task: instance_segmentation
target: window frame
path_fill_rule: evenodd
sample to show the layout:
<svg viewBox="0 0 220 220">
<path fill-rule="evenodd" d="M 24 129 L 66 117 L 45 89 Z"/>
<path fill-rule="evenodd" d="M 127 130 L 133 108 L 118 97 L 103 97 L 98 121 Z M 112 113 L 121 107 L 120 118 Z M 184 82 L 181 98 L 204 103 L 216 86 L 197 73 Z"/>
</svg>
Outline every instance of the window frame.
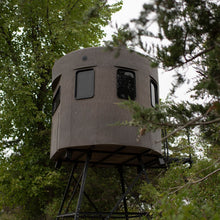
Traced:
<svg viewBox="0 0 220 220">
<path fill-rule="evenodd" d="M 76 100 L 89 99 L 94 97 L 95 93 L 95 70 L 92 68 L 86 68 L 84 69 L 80 69 L 76 71 L 75 76 L 75 98 Z M 92 90 L 92 94 L 88 96 L 84 97 L 77 97 L 77 91 L 78 85 L 77 85 L 78 83 L 77 76 L 80 74 L 78 73 L 85 72 L 87 71 L 93 71 L 93 75 Z"/>
<path fill-rule="evenodd" d="M 121 67 L 117 69 L 116 78 L 117 95 L 117 97 L 121 99 L 128 100 L 130 99 L 134 101 L 135 100 L 136 100 L 136 75 L 135 71 L 132 69 L 130 69 Z M 133 74 L 134 78 L 134 93 L 131 98 L 131 95 L 130 97 L 128 93 L 126 96 L 127 96 L 126 98 L 122 97 L 121 96 L 119 92 L 119 81 L 118 77 L 120 73 L 121 74 L 123 72 L 129 72 Z"/>
<path fill-rule="evenodd" d="M 61 100 L 61 87 L 59 86 L 54 97 L 53 96 L 52 107 L 52 115 L 54 115 L 58 108 L 60 104 Z M 56 107 L 55 104 L 58 97 L 58 104 L 56 104 Z M 55 106 L 55 108 L 53 107 Z"/>
<path fill-rule="evenodd" d="M 154 109 L 159 103 L 159 98 L 158 85 L 157 81 L 152 78 L 150 80 L 150 97 L 151 105 Z M 154 89 L 154 102 L 153 104 L 153 99 L 151 98 L 153 98 L 152 85 Z"/>
<path fill-rule="evenodd" d="M 53 80 L 52 85 L 52 91 L 54 92 L 57 87 L 57 86 L 59 83 L 62 75 L 61 74 L 59 75 Z"/>
</svg>

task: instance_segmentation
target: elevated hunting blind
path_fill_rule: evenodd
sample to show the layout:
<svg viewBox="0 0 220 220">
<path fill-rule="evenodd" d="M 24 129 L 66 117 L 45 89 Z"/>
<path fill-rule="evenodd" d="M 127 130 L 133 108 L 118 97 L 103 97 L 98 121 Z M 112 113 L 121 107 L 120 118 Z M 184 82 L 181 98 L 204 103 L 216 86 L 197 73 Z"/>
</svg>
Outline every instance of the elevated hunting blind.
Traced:
<svg viewBox="0 0 220 220">
<path fill-rule="evenodd" d="M 80 218 L 94 218 L 98 219 L 123 218 L 127 219 L 150 215 L 146 212 L 128 212 L 126 198 L 128 194 L 143 174 L 148 182 L 147 174 L 145 168 L 157 168 L 164 165 L 161 153 L 161 144 L 156 142 L 160 137 L 160 131 L 150 132 L 137 141 L 137 128 L 131 127 L 114 125 L 117 123 L 132 119 L 129 111 L 120 107 L 117 103 L 130 99 L 135 101 L 145 107 L 152 108 L 158 103 L 158 79 L 157 70 L 150 67 L 150 63 L 146 57 L 126 49 L 115 48 L 111 51 L 104 48 L 88 48 L 69 53 L 58 60 L 55 64 L 52 71 L 52 85 L 53 93 L 51 154 L 51 158 L 59 163 L 63 161 L 73 162 L 73 166 L 60 208 L 57 218 L 67 218 L 72 217 L 76 220 Z M 105 167 L 112 166 L 118 168 L 121 183 L 122 195 L 118 200 L 113 208 L 110 212 L 103 211 L 99 211 L 93 201 L 84 190 L 89 165 Z M 133 166 L 138 167 L 139 172 L 137 176 L 126 190 L 124 181 L 123 170 L 123 166 Z M 83 196 L 84 194 L 95 211 L 84 212 L 80 211 Z M 79 187 L 80 188 L 75 212 L 69 212 L 71 202 Z M 74 173 L 78 164 L 84 164 L 78 182 L 75 178 Z M 124 211 L 116 212 L 122 200 L 124 205 Z M 71 190 L 70 184 L 74 181 L 74 190 Z M 67 195 L 71 192 L 71 196 Z"/>
<path fill-rule="evenodd" d="M 115 123 L 131 119 L 130 113 L 116 104 L 128 99 L 134 100 L 145 107 L 154 107 L 158 102 L 158 79 L 157 70 L 150 67 L 149 61 L 143 56 L 125 49 L 115 49 L 111 51 L 101 48 L 89 48 L 80 50 L 67 54 L 56 62 L 53 68 L 52 80 L 52 84 L 54 96 L 53 101 L 52 133 L 51 148 L 51 158 L 55 160 L 60 160 L 85 161 L 86 156 L 81 153 L 89 149 L 93 152 L 90 163 L 105 165 L 121 164 L 136 165 L 138 162 L 134 155 L 138 154 L 142 154 L 145 163 L 150 161 L 161 154 L 161 145 L 154 142 L 160 138 L 160 131 L 148 133 L 138 141 L 137 138 L 137 128 L 122 126 L 116 126 Z"/>
</svg>

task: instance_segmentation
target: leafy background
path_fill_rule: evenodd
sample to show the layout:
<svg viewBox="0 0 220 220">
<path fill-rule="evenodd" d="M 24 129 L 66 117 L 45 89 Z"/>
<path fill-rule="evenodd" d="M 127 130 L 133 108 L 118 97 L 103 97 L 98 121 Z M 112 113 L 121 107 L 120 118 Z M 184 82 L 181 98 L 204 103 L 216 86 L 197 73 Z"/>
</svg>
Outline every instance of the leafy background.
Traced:
<svg viewBox="0 0 220 220">
<path fill-rule="evenodd" d="M 173 87 L 173 93 L 189 79 L 185 73 L 188 66 L 195 69 L 197 76 L 195 85 L 192 89 L 193 93 L 192 99 L 184 102 L 176 102 L 174 96 L 153 109 L 146 109 L 130 101 L 123 103 L 133 114 L 132 121 L 123 123 L 126 126 L 136 126 L 139 131 L 139 138 L 151 129 L 165 128 L 168 136 L 160 141 L 167 140 L 170 150 L 171 157 L 181 157 L 190 155 L 194 162 L 191 168 L 183 164 L 170 164 L 168 170 L 147 171 L 151 180 L 151 185 L 143 183 L 137 186 L 129 204 L 129 210 L 139 210 L 132 198 L 140 200 L 143 208 L 150 213 L 152 219 L 219 219 L 219 178 L 220 114 L 220 47 L 220 7 L 217 1 L 205 0 L 184 1 L 174 0 L 154 0 L 153 2 L 144 4 L 140 17 L 132 21 L 133 25 L 128 24 L 117 28 L 111 42 L 107 42 L 107 47 L 118 46 L 133 48 L 139 47 L 148 57 L 152 62 L 152 66 L 159 66 L 167 71 L 176 70 L 176 83 Z M 73 1 L 55 0 L 1 0 L 0 5 L 0 137 L 0 199 L 1 219 L 53 219 L 57 212 L 70 168 L 67 164 L 59 170 L 54 170 L 54 165 L 49 159 L 52 93 L 51 88 L 51 69 L 56 59 L 71 51 L 86 47 L 99 46 L 104 34 L 102 27 L 108 24 L 113 13 L 119 10 L 121 6 L 120 2 L 110 6 L 105 1 L 91 0 L 77 0 Z M 103 171 L 98 169 L 94 169 L 89 172 L 91 182 L 87 184 L 86 190 L 93 196 L 98 195 L 97 203 L 100 209 L 109 209 L 118 195 L 118 178 L 114 170 Z M 158 22 L 158 33 L 152 33 L 148 27 L 151 22 Z M 126 174 L 130 182 L 135 171 L 128 168 Z M 145 41 L 146 37 L 155 39 L 155 44 L 149 44 Z M 90 209 L 89 204 L 85 203 L 82 209 Z M 106 181 L 111 184 L 111 188 L 106 185 Z M 94 192 L 96 182 L 99 187 Z M 163 44 L 164 40 L 169 43 Z"/>
</svg>

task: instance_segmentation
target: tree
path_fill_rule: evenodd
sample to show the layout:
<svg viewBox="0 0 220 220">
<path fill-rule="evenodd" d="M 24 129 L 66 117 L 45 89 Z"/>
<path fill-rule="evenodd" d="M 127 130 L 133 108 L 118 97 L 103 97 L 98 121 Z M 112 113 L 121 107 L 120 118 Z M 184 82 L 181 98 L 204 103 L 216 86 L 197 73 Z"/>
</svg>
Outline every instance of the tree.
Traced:
<svg viewBox="0 0 220 220">
<path fill-rule="evenodd" d="M 52 92 L 51 87 L 51 70 L 55 60 L 67 53 L 83 47 L 97 46 L 104 35 L 102 27 L 108 24 L 112 14 L 120 9 L 120 2 L 113 5 L 108 5 L 106 1 L 92 0 L 77 0 L 73 1 L 47 0 L 30 1 L 28 0 L 1 0 L 0 5 L 0 67 L 1 71 L 0 84 L 0 162 L 0 209 L 11 208 L 17 209 L 25 219 L 40 219 L 40 215 L 44 216 L 46 207 L 52 200 L 52 198 L 60 195 L 63 188 L 63 180 L 67 176 L 63 169 L 62 173 L 54 170 L 53 165 L 49 160 L 49 153 L 50 137 Z"/>
<path fill-rule="evenodd" d="M 124 103 L 130 110 L 133 114 L 132 120 L 123 124 L 125 125 L 138 127 L 140 136 L 153 129 L 163 128 L 168 130 L 168 136 L 157 141 L 162 141 L 168 139 L 170 145 L 176 146 L 179 155 L 184 155 L 180 148 L 186 149 L 190 145 L 191 152 L 194 152 L 193 158 L 195 162 L 192 169 L 186 169 L 185 166 L 171 169 L 160 180 L 155 183 L 157 187 L 149 186 L 143 187 L 144 196 L 150 194 L 154 201 L 149 201 L 149 197 L 145 196 L 145 202 L 149 203 L 154 202 L 155 205 L 146 207 L 152 212 L 155 219 L 219 219 L 219 213 L 216 205 L 219 201 L 219 191 L 216 184 L 219 173 L 220 123 L 220 8 L 218 1 L 201 0 L 189 1 L 169 0 L 165 1 L 159 0 L 154 0 L 152 3 L 144 4 L 143 8 L 138 19 L 133 20 L 134 28 L 130 28 L 130 23 L 118 28 L 118 33 L 113 36 L 113 42 L 108 42 L 107 46 L 124 45 L 134 48 L 139 47 L 152 61 L 152 65 L 161 67 L 168 71 L 174 70 L 176 73 L 176 83 L 172 88 L 173 93 L 182 84 L 189 80 L 187 77 L 190 73 L 187 68 L 192 67 L 197 75 L 193 89 L 191 89 L 191 100 L 180 102 L 171 99 L 163 103 L 153 109 L 146 109 L 134 102 L 129 101 Z M 152 23 L 157 31 L 151 31 Z M 194 143 L 189 135 L 195 139 Z M 203 153 L 198 153 L 199 148 Z"/>
</svg>

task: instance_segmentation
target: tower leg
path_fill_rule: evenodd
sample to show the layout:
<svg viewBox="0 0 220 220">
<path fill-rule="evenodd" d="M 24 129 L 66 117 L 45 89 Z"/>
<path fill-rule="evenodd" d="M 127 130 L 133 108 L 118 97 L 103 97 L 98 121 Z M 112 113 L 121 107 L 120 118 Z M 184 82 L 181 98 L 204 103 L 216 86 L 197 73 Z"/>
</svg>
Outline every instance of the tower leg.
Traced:
<svg viewBox="0 0 220 220">
<path fill-rule="evenodd" d="M 69 177 L 68 183 L 65 190 L 62 202 L 61 203 L 60 208 L 58 214 L 59 215 L 61 214 L 63 207 L 65 201 L 68 193 L 69 189 L 73 176 L 74 172 L 77 167 L 77 163 L 74 164 Z M 59 218 L 60 217 L 55 218 L 58 220 Z"/>
<path fill-rule="evenodd" d="M 87 175 L 89 162 L 91 158 L 91 152 L 88 152 L 87 155 L 86 161 L 84 166 L 83 173 L 82 177 L 80 190 L 79 195 L 79 196 L 76 208 L 75 216 L 74 220 L 78 220 L 79 218 L 79 214 L 81 206 L 83 196 L 84 192 L 85 183 Z"/>
<path fill-rule="evenodd" d="M 121 166 L 119 167 L 118 168 L 118 169 L 120 177 L 122 192 L 124 195 L 125 193 L 125 186 L 123 172 L 123 167 Z M 128 213 L 127 204 L 126 197 L 123 198 L 124 207 L 125 215 L 125 219 L 128 220 Z"/>
<path fill-rule="evenodd" d="M 137 157 L 139 164 L 140 171 L 134 179 L 130 183 L 130 185 L 125 185 L 125 178 L 124 174 L 123 165 L 119 164 L 117 168 L 119 173 L 121 186 L 122 195 L 116 202 L 112 210 L 108 211 L 99 211 L 95 204 L 93 200 L 90 199 L 88 194 L 85 191 L 85 187 L 89 166 L 92 164 L 91 159 L 92 154 L 92 150 L 88 151 L 84 151 L 84 155 L 86 155 L 86 159 L 83 166 L 81 170 L 81 174 L 79 175 L 77 179 L 73 175 L 77 166 L 77 162 L 73 167 L 70 174 L 67 186 L 64 193 L 63 200 L 60 207 L 56 220 L 62 219 L 69 218 L 76 220 L 87 218 L 92 218 L 105 220 L 117 218 L 122 218 L 127 220 L 133 218 L 139 218 L 144 215 L 148 219 L 150 219 L 149 213 L 143 210 L 136 212 L 129 212 L 128 207 L 127 200 L 128 194 L 130 194 L 134 187 L 143 175 L 149 184 L 149 180 L 146 171 L 146 167 L 140 155 Z M 81 211 L 81 206 L 84 195 L 90 204 L 95 210 L 92 212 Z M 69 211 L 71 203 L 76 195 L 78 195 L 77 203 L 75 207 L 75 212 L 70 212 L 74 210 Z M 123 204 L 125 210 L 121 211 L 118 211 L 120 204 Z M 74 187 L 72 191 L 70 185 L 74 180 Z M 65 210 L 62 209 L 65 207 Z"/>
<path fill-rule="evenodd" d="M 96 210 L 97 212 L 97 209 L 90 199 L 89 197 L 84 190 L 85 186 L 86 179 L 88 170 L 89 162 L 91 158 L 91 151 L 87 152 L 86 160 L 84 164 L 84 166 L 82 172 L 79 177 L 77 181 L 74 176 L 74 172 L 77 166 L 77 162 L 76 165 L 75 163 L 71 171 L 69 178 L 68 183 L 66 187 L 61 205 L 56 220 L 62 219 L 66 217 L 74 217 L 74 219 L 78 220 L 79 218 L 80 210 L 83 197 L 84 194 L 88 200 L 93 206 Z M 71 203 L 76 193 L 78 188 L 79 188 L 79 192 L 78 199 L 76 207 L 76 211 L 73 213 L 68 213 L 68 210 Z M 64 214 L 60 214 L 62 213 L 65 202 L 67 202 L 68 193 L 70 193 L 70 186 L 72 182 L 73 179 L 75 183 L 75 186 L 68 202 L 65 209 Z"/>
<path fill-rule="evenodd" d="M 105 219 L 108 220 L 106 219 L 110 219 L 111 215 L 115 212 L 122 200 L 125 198 L 135 185 L 141 176 L 142 174 L 142 172 L 140 172 L 136 177 L 131 184 L 127 189 L 127 190 L 120 198 L 117 202 L 116 204 L 109 214 Z"/>
<path fill-rule="evenodd" d="M 149 185 L 150 182 L 146 172 L 146 170 L 141 156 L 140 154 L 138 157 L 139 164 L 140 162 L 141 169 L 145 176 L 146 181 Z"/>
</svg>

